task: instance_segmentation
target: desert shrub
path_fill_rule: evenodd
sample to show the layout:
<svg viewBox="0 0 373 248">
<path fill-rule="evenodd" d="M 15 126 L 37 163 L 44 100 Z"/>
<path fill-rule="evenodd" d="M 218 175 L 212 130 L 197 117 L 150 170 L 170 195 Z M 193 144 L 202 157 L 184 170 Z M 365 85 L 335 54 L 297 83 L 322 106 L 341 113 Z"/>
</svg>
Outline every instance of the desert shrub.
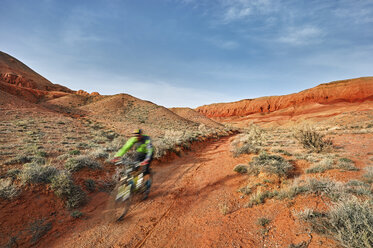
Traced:
<svg viewBox="0 0 373 248">
<path fill-rule="evenodd" d="M 33 157 L 32 155 L 22 154 L 19 155 L 14 158 L 12 158 L 6 161 L 5 164 L 6 165 L 21 164 L 28 163 L 32 161 Z"/>
<path fill-rule="evenodd" d="M 12 199 L 18 195 L 20 191 L 17 187 L 16 185 L 12 184 L 11 180 L 7 179 L 0 179 L 0 197 L 4 199 Z"/>
<path fill-rule="evenodd" d="M 369 188 L 369 185 L 362 182 L 356 181 L 351 181 L 346 183 L 336 182 L 326 178 L 314 179 L 316 178 L 308 178 L 305 180 L 295 180 L 292 185 L 288 188 L 280 191 L 277 198 L 282 199 L 289 198 L 291 199 L 300 194 L 311 194 L 320 195 L 328 197 L 333 201 L 335 201 L 343 197 L 350 195 L 367 196 L 371 198 L 372 194 Z"/>
<path fill-rule="evenodd" d="M 40 165 L 44 165 L 46 163 L 46 159 L 44 157 L 36 156 L 38 157 L 33 157 L 31 163 Z"/>
<path fill-rule="evenodd" d="M 359 169 L 354 166 L 354 162 L 350 159 L 346 158 L 340 158 L 337 163 L 336 166 L 338 168 L 344 170 L 351 171 L 355 171 Z"/>
<path fill-rule="evenodd" d="M 263 130 L 254 125 L 252 125 L 249 130 L 245 133 L 239 135 L 232 141 L 230 150 L 233 154 L 234 157 L 237 157 L 242 154 L 248 154 L 253 153 L 257 154 L 260 150 L 260 146 L 261 146 L 263 142 L 264 132 Z"/>
<path fill-rule="evenodd" d="M 62 154 L 56 157 L 56 160 L 60 161 L 64 161 L 71 157 L 71 155 L 69 154 Z"/>
<path fill-rule="evenodd" d="M 339 242 L 344 247 L 352 248 L 369 247 L 373 247 L 373 204 L 372 200 L 368 200 L 362 201 L 355 197 L 340 200 L 336 204 L 332 205 L 327 212 L 318 212 L 313 210 L 307 209 L 302 212 L 298 213 L 298 216 L 301 220 L 309 223 L 313 231 L 319 234 L 326 236 Z"/>
<path fill-rule="evenodd" d="M 76 210 L 72 212 L 71 215 L 73 218 L 81 218 L 83 215 L 83 213 L 77 210 Z"/>
<path fill-rule="evenodd" d="M 247 173 L 248 169 L 248 166 L 246 165 L 238 164 L 240 165 L 236 165 L 233 170 L 238 173 L 243 174 Z"/>
<path fill-rule="evenodd" d="M 69 150 L 69 155 L 80 155 L 81 154 L 80 150 L 71 150 L 70 152 Z"/>
<path fill-rule="evenodd" d="M 263 217 L 259 218 L 258 217 L 257 224 L 258 225 L 264 227 L 268 225 L 271 221 L 270 219 Z"/>
<path fill-rule="evenodd" d="M 33 183 L 31 184 L 40 183 L 50 183 L 52 177 L 56 175 L 58 171 L 55 167 L 47 165 L 40 165 L 32 163 L 29 163 L 24 165 L 21 173 L 20 176 L 21 181 L 28 184 Z"/>
<path fill-rule="evenodd" d="M 118 134 L 111 130 L 101 130 L 96 134 L 103 137 L 104 137 L 109 140 L 113 140 L 114 138 L 118 137 Z"/>
<path fill-rule="evenodd" d="M 88 179 L 84 181 L 84 183 L 86 190 L 90 192 L 94 192 L 96 187 L 95 182 L 95 181 L 91 179 Z"/>
<path fill-rule="evenodd" d="M 49 222 L 45 223 L 45 219 L 40 219 L 30 224 L 29 230 L 31 235 L 32 235 L 31 240 L 31 244 L 34 245 L 49 231 L 52 229 L 52 222 Z"/>
<path fill-rule="evenodd" d="M 80 156 L 73 158 L 68 159 L 65 164 L 65 168 L 70 171 L 77 171 L 83 168 L 86 168 L 97 169 L 101 168 L 101 165 L 90 157 L 89 156 L 81 155 Z"/>
<path fill-rule="evenodd" d="M 36 151 L 35 155 L 39 157 L 45 158 L 45 156 L 46 158 L 48 154 L 44 151 L 40 150 Z"/>
<path fill-rule="evenodd" d="M 333 144 L 331 139 L 325 139 L 325 135 L 319 133 L 315 130 L 310 128 L 306 129 L 304 129 L 298 130 L 296 134 L 294 135 L 297 140 L 301 143 L 303 147 L 314 152 L 321 153 L 319 152 L 326 151 L 332 148 L 332 144 Z"/>
<path fill-rule="evenodd" d="M 97 148 L 99 149 L 96 149 L 90 153 L 90 156 L 94 158 L 94 159 L 103 158 L 104 158 L 104 159 L 109 157 L 109 154 L 104 150 L 106 149 L 101 148 Z"/>
<path fill-rule="evenodd" d="M 191 131 L 189 131 L 167 130 L 164 136 L 160 139 L 158 139 L 153 142 L 154 148 L 154 158 L 159 158 L 167 154 L 167 152 L 173 152 L 171 151 L 177 152 L 176 148 L 181 146 L 187 148 L 189 147 L 191 142 L 197 140 L 198 135 L 199 134 Z"/>
<path fill-rule="evenodd" d="M 106 146 L 106 151 L 111 152 L 115 152 L 119 150 L 126 142 L 126 139 L 122 137 L 116 137 L 113 141 Z"/>
<path fill-rule="evenodd" d="M 327 170 L 333 169 L 334 165 L 334 163 L 333 159 L 327 158 L 325 158 L 322 160 L 314 166 L 307 169 L 306 172 L 307 173 L 321 173 L 326 171 Z"/>
<path fill-rule="evenodd" d="M 366 172 L 363 176 L 363 180 L 367 182 L 368 183 L 373 183 L 373 166 L 369 166 L 371 167 L 367 167 L 365 168 Z"/>
<path fill-rule="evenodd" d="M 291 156 L 293 155 L 289 152 L 285 150 L 281 149 L 274 149 L 273 152 L 275 153 L 279 153 L 287 156 Z"/>
<path fill-rule="evenodd" d="M 277 155 L 270 155 L 265 152 L 263 152 L 258 156 L 254 157 L 250 163 L 249 171 L 248 171 L 251 175 L 251 173 L 258 174 L 259 172 L 263 172 L 271 174 L 275 174 L 281 177 L 285 177 L 289 176 L 289 175 L 294 168 L 292 164 L 291 164 L 286 160 L 282 157 Z"/>
<path fill-rule="evenodd" d="M 247 205 L 249 207 L 253 207 L 251 206 L 256 205 L 263 204 L 264 203 L 266 199 L 270 199 L 278 195 L 278 192 L 276 191 L 270 191 L 266 190 L 264 191 L 258 191 L 250 197 L 250 199 Z"/>
<path fill-rule="evenodd" d="M 75 185 L 73 181 L 69 172 L 64 171 L 60 171 L 56 176 L 52 178 L 51 183 L 51 187 L 57 196 L 65 200 L 65 201 L 67 208 L 71 209 L 76 208 L 82 205 L 86 202 L 86 195 L 85 193 L 79 186 Z"/>
<path fill-rule="evenodd" d="M 17 169 L 11 169 L 7 171 L 6 176 L 7 177 L 9 177 L 13 179 L 13 180 L 16 179 L 21 172 L 21 170 Z"/>
</svg>

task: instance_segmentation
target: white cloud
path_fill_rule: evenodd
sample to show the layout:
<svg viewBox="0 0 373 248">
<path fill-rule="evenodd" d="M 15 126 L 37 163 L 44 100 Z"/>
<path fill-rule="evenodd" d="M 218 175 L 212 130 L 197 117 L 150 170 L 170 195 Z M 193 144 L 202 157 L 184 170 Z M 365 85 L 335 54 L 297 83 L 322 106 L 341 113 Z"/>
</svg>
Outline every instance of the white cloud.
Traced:
<svg viewBox="0 0 373 248">
<path fill-rule="evenodd" d="M 223 7 L 223 11 L 222 20 L 225 23 L 229 23 L 234 21 L 243 20 L 255 14 L 261 14 L 265 15 L 273 12 L 277 10 L 277 4 L 272 0 L 222 0 L 221 3 Z"/>
<path fill-rule="evenodd" d="M 313 26 L 307 26 L 303 27 L 290 27 L 286 30 L 284 35 L 281 35 L 278 39 L 278 41 L 292 45 L 304 45 L 318 43 L 321 41 L 323 34 L 324 34 L 322 30 L 317 27 Z"/>
</svg>

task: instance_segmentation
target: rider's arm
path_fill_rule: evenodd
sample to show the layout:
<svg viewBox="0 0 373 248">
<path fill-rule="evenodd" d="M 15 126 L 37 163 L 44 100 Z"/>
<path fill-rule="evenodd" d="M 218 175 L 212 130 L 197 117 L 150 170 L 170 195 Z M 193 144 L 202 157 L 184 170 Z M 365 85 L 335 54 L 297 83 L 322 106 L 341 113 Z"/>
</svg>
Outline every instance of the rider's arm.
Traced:
<svg viewBox="0 0 373 248">
<path fill-rule="evenodd" d="M 137 138 L 135 137 L 133 137 L 129 139 L 123 146 L 115 155 L 115 157 L 121 157 L 129 150 L 130 150 L 133 145 L 137 142 Z"/>
</svg>

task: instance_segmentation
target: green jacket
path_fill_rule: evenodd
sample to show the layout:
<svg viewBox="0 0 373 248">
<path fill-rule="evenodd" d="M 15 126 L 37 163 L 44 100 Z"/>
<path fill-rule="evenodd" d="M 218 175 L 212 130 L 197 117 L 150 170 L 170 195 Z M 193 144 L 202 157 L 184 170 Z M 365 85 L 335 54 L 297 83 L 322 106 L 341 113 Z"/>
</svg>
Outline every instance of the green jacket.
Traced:
<svg viewBox="0 0 373 248">
<path fill-rule="evenodd" d="M 127 152 L 135 145 L 136 148 L 135 148 L 137 152 L 146 153 L 146 158 L 144 159 L 148 160 L 151 159 L 152 154 L 153 152 L 153 148 L 150 137 L 144 134 L 142 140 L 138 141 L 137 137 L 133 137 L 128 140 L 125 144 L 115 155 L 115 157 L 121 157 Z"/>
</svg>

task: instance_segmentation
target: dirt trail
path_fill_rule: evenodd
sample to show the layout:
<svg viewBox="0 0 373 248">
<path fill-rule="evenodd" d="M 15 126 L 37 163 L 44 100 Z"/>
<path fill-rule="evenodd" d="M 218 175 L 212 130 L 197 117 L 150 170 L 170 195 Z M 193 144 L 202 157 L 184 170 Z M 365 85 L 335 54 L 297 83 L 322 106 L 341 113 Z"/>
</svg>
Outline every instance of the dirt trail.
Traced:
<svg viewBox="0 0 373 248">
<path fill-rule="evenodd" d="M 225 246 L 223 242 L 234 243 L 235 237 L 225 237 L 225 232 L 229 227 L 229 217 L 222 214 L 225 205 L 232 204 L 238 197 L 232 194 L 232 190 L 246 179 L 236 174 L 232 169 L 238 163 L 248 162 L 247 155 L 236 159 L 231 156 L 229 150 L 229 138 L 224 138 L 212 143 L 209 143 L 195 151 L 184 155 L 174 161 L 154 166 L 155 175 L 151 193 L 148 200 L 137 204 L 136 208 L 131 210 L 122 223 L 109 223 L 103 219 L 100 213 L 103 209 L 105 204 L 92 212 L 92 216 L 82 224 L 59 238 L 52 244 L 42 244 L 43 246 L 68 247 L 200 247 Z M 252 244 L 252 240 L 247 240 L 245 245 Z"/>
</svg>

